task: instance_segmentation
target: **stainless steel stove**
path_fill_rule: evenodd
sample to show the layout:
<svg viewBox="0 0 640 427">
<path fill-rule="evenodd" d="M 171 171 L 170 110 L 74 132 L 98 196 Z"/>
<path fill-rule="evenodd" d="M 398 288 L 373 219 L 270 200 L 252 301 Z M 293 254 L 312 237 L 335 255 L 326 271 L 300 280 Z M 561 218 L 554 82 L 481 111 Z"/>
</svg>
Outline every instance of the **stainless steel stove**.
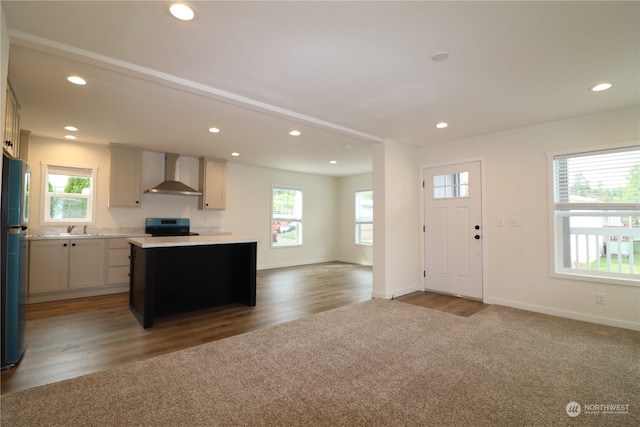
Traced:
<svg viewBox="0 0 640 427">
<path fill-rule="evenodd" d="M 198 233 L 190 232 L 190 218 L 146 218 L 145 223 L 145 230 L 146 234 L 150 234 L 154 237 L 163 236 L 181 236 L 198 235 Z"/>
</svg>

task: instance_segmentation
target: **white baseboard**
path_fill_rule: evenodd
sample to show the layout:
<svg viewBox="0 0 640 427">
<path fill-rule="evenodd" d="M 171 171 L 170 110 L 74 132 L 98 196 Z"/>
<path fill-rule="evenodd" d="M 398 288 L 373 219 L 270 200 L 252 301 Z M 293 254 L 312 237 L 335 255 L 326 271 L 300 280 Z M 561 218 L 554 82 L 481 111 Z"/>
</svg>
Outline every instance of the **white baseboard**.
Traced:
<svg viewBox="0 0 640 427">
<path fill-rule="evenodd" d="M 372 264 L 370 263 L 362 262 L 362 260 L 360 259 L 352 259 L 342 258 L 338 258 L 336 261 L 353 264 L 367 266 L 371 266 L 372 268 Z"/>
<path fill-rule="evenodd" d="M 343 259 L 329 258 L 324 259 L 309 260 L 289 263 L 270 264 L 264 265 L 258 265 L 256 269 L 259 270 L 264 270 L 278 268 L 292 267 L 305 265 L 309 265 L 330 262 L 341 262 L 360 265 L 370 266 L 371 265 L 361 263 L 361 262 Z"/>
<path fill-rule="evenodd" d="M 259 265 L 255 268 L 258 270 L 265 270 L 277 268 L 294 267 L 296 266 L 309 265 L 328 262 L 334 262 L 339 261 L 334 258 L 329 258 L 325 259 L 321 259 L 311 260 L 292 262 L 273 264 L 267 264 Z"/>
<path fill-rule="evenodd" d="M 124 284 L 120 285 L 111 285 L 107 287 L 103 287 L 91 289 L 84 289 L 78 290 L 57 292 L 38 294 L 32 294 L 27 297 L 27 304 L 31 304 L 38 303 L 56 301 L 72 299 L 89 297 L 129 292 L 130 287 L 129 284 Z"/>
<path fill-rule="evenodd" d="M 513 301 L 497 298 L 488 298 L 483 301 L 488 304 L 493 304 L 505 306 L 529 311 L 582 321 L 633 330 L 640 331 L 640 323 L 637 323 L 602 317 L 575 312 L 521 303 Z"/>
<path fill-rule="evenodd" d="M 372 297 L 380 299 L 391 299 L 414 292 L 423 290 L 420 286 L 414 285 L 405 288 L 384 293 L 380 292 L 375 292 L 377 291 L 372 292 Z"/>
</svg>

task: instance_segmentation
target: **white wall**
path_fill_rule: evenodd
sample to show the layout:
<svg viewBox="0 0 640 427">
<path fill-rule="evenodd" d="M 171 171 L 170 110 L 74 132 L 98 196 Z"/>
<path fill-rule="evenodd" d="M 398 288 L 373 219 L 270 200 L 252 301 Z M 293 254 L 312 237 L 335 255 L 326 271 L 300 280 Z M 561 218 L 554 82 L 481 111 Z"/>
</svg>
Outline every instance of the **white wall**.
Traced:
<svg viewBox="0 0 640 427">
<path fill-rule="evenodd" d="M 29 157 L 26 161 L 30 164 L 31 174 L 29 217 L 29 226 L 31 230 L 47 226 L 41 225 L 41 207 L 42 203 L 41 178 L 42 162 L 58 162 L 62 164 L 71 164 L 98 168 L 97 187 L 98 200 L 97 213 L 98 222 L 95 226 L 111 228 L 115 226 L 115 222 L 106 207 L 109 177 L 109 156 L 107 147 L 91 144 L 85 144 L 32 137 L 29 148 Z"/>
<path fill-rule="evenodd" d="M 415 147 L 389 140 L 374 146 L 374 233 L 373 268 L 374 274 L 373 297 L 388 299 L 422 289 L 419 252 L 421 235 L 419 216 L 420 207 L 419 200 L 419 179 Z"/>
<path fill-rule="evenodd" d="M 373 259 L 373 246 L 356 245 L 354 232 L 355 228 L 355 192 L 358 190 L 373 190 L 372 173 L 364 174 L 338 178 L 338 207 L 337 211 L 339 215 L 337 227 L 334 228 L 334 237 L 338 244 L 338 259 L 342 261 L 347 262 L 365 265 L 372 265 Z"/>
<path fill-rule="evenodd" d="M 636 107 L 589 115 L 426 147 L 417 151 L 420 164 L 425 165 L 484 157 L 485 185 L 484 201 L 486 214 L 484 236 L 486 246 L 488 289 L 485 301 L 568 317 L 632 328 L 640 328 L 640 287 L 561 279 L 550 277 L 550 237 L 547 153 L 564 149 L 585 148 L 624 141 L 639 140 L 640 110 Z M 596 292 L 607 293 L 607 305 L 596 305 Z M 509 216 L 520 216 L 521 227 L 508 227 Z M 505 218 L 507 226 L 497 227 L 497 217 Z"/>
<path fill-rule="evenodd" d="M 258 251 L 258 264 L 260 268 L 268 268 L 337 260 L 337 242 L 335 238 L 335 225 L 338 221 L 337 178 L 247 166 L 233 163 L 227 165 L 227 205 L 221 216 L 221 229 L 239 235 L 258 236 L 261 240 Z M 303 189 L 303 247 L 270 248 L 271 203 L 270 198 L 272 185 L 299 188 Z"/>
<path fill-rule="evenodd" d="M 107 208 L 109 173 L 109 150 L 107 146 L 33 137 L 30 143 L 29 158 L 32 174 L 30 229 L 48 228 L 40 224 L 41 196 L 41 162 L 58 162 L 98 167 L 97 192 L 98 196 L 97 223 L 89 228 L 106 229 L 143 229 L 145 217 L 190 217 L 193 230 L 203 229 L 259 238 L 261 242 L 258 247 L 258 268 L 269 268 L 337 260 L 339 256 L 337 234 L 339 218 L 345 216 L 338 213 L 338 178 L 291 172 L 227 163 L 227 194 L 226 209 L 222 211 L 201 211 L 197 209 L 197 197 L 147 194 L 143 194 L 140 208 Z M 303 245 L 299 247 L 271 248 L 270 219 L 271 206 L 270 197 L 272 185 L 294 187 L 303 189 Z M 143 151 L 142 189 L 150 188 L 164 179 L 164 153 Z M 181 181 L 198 189 L 198 159 L 181 155 L 179 162 L 179 176 Z"/>
</svg>

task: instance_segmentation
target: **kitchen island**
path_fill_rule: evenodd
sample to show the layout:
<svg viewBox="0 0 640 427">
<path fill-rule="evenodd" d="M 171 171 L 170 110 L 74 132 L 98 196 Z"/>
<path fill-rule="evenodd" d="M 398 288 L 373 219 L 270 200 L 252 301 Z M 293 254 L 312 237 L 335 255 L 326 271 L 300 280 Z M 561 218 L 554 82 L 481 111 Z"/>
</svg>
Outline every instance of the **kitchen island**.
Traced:
<svg viewBox="0 0 640 427">
<path fill-rule="evenodd" d="M 130 309 L 144 329 L 153 326 L 154 319 L 161 317 L 217 306 L 238 303 L 255 306 L 256 302 L 256 273 L 257 239 L 226 235 L 214 236 L 187 236 L 143 237 L 129 238 L 131 256 L 130 269 Z"/>
</svg>

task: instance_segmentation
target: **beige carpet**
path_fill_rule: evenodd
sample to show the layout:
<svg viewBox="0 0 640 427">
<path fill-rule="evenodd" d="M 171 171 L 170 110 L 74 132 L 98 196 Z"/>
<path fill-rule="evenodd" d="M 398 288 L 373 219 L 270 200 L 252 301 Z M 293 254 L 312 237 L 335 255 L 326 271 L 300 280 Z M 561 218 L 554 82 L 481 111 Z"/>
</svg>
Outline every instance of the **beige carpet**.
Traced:
<svg viewBox="0 0 640 427">
<path fill-rule="evenodd" d="M 1 396 L 2 426 L 97 426 L 106 425 L 129 426 L 255 426 L 554 426 L 559 425 L 640 426 L 640 333 L 494 306 L 466 318 L 388 300 L 371 300 L 276 326 L 81 377 Z M 571 401 L 579 403 L 581 414 L 571 418 L 565 409 Z"/>
</svg>

